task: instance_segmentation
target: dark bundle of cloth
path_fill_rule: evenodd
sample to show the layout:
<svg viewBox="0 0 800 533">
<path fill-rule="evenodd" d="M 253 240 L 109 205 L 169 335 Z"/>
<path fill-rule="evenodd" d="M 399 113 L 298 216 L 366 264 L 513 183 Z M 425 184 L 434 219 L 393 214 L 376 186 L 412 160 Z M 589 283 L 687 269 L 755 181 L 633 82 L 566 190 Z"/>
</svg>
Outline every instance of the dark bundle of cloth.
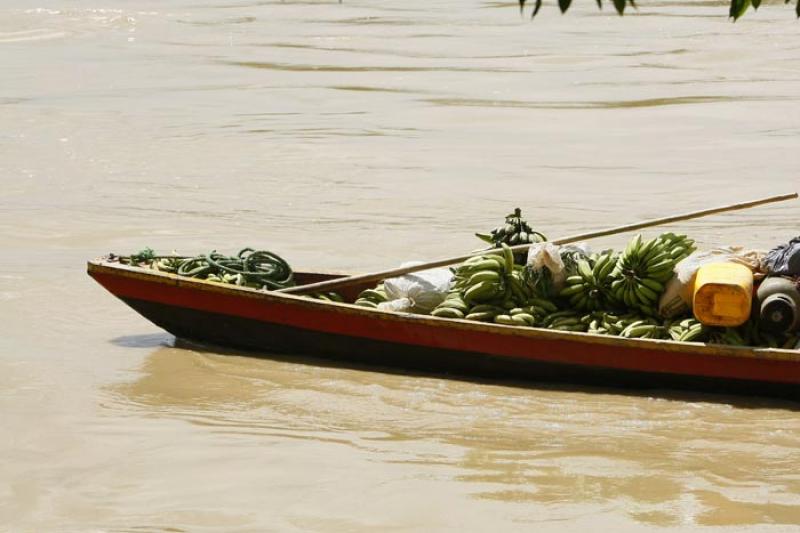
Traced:
<svg viewBox="0 0 800 533">
<path fill-rule="evenodd" d="M 766 256 L 764 262 L 765 269 L 772 275 L 791 276 L 800 276 L 800 235 L 791 240 L 787 243 L 779 246 L 769 252 Z"/>
</svg>

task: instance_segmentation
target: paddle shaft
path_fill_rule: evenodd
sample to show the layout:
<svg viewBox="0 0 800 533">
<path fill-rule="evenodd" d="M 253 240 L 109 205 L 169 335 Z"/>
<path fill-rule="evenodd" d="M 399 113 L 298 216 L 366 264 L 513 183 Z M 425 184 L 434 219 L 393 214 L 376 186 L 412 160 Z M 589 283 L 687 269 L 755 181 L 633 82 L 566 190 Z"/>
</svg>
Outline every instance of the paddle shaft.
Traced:
<svg viewBox="0 0 800 533">
<path fill-rule="evenodd" d="M 734 204 L 649 220 L 566 237 L 549 242 L 560 245 L 666 224 L 693 219 L 720 213 L 750 208 L 766 204 L 784 201 L 797 198 L 798 193 L 790 193 Z M 299 294 L 312 292 L 329 291 L 350 285 L 375 281 L 403 275 L 423 270 L 440 267 L 462 262 L 476 255 L 483 255 L 493 253 L 502 253 L 500 248 L 475 252 L 465 255 L 445 258 L 417 265 L 397 268 L 378 272 L 357 275 L 281 289 L 276 292 Z M 533 243 L 527 243 L 510 247 L 515 252 L 527 250 Z"/>
</svg>

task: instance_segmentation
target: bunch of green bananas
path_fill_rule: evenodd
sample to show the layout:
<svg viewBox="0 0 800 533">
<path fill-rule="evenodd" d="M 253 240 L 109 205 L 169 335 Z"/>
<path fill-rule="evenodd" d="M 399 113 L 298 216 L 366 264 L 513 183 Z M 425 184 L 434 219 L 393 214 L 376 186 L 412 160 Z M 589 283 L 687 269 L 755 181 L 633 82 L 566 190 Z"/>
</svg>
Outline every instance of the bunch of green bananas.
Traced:
<svg viewBox="0 0 800 533">
<path fill-rule="evenodd" d="M 705 326 L 693 317 L 689 317 L 670 321 L 666 321 L 665 326 L 666 330 L 672 340 L 687 342 L 703 342 L 707 340 L 712 328 Z"/>
<path fill-rule="evenodd" d="M 587 332 L 590 333 L 600 335 L 608 335 L 612 334 L 611 330 L 612 324 L 618 320 L 618 317 L 609 313 L 601 311 L 597 311 L 590 313 L 590 317 Z"/>
<path fill-rule="evenodd" d="M 220 283 L 231 284 L 240 286 L 244 286 L 252 288 L 260 288 L 260 285 L 248 282 L 246 277 L 240 273 L 235 274 L 226 272 L 221 272 L 217 273 L 210 273 L 206 275 L 205 280 Z"/>
<path fill-rule="evenodd" d="M 515 264 L 513 254 L 508 245 L 501 243 L 502 255 L 498 253 L 485 254 L 471 258 L 460 265 L 454 271 L 454 282 L 450 293 L 443 302 L 430 313 L 434 316 L 445 318 L 459 318 L 510 325 L 535 325 L 540 317 L 544 316 L 548 311 L 557 309 L 553 303 L 536 297 L 529 286 L 525 283 L 522 266 Z"/>
<path fill-rule="evenodd" d="M 365 290 L 360 293 L 355 301 L 355 305 L 372 308 L 377 308 L 379 304 L 388 301 L 388 297 L 386 293 L 383 283 L 381 283 L 374 288 Z"/>
<path fill-rule="evenodd" d="M 431 315 L 442 318 L 455 318 L 462 319 L 469 313 L 470 307 L 463 299 L 463 298 L 459 290 L 455 290 L 450 292 L 442 303 L 432 310 Z"/>
<path fill-rule="evenodd" d="M 468 320 L 497 323 L 497 324 L 528 327 L 539 326 L 544 318 L 552 310 L 558 309 L 551 302 L 534 298 L 528 300 L 522 305 L 514 307 L 518 303 L 508 300 L 501 305 L 489 303 L 472 306 L 464 317 Z"/>
<path fill-rule="evenodd" d="M 540 325 L 544 319 L 552 310 L 558 309 L 555 305 L 548 301 L 532 298 L 525 301 L 523 306 L 512 308 L 508 310 L 504 310 L 493 318 L 495 323 L 506 325 L 521 326 L 527 326 L 531 327 Z"/>
<path fill-rule="evenodd" d="M 663 338 L 666 332 L 664 326 L 658 323 L 653 323 L 653 319 L 641 318 L 627 325 L 619 334 L 619 336 L 627 338 L 639 338 L 656 339 Z"/>
<path fill-rule="evenodd" d="M 508 311 L 503 307 L 492 304 L 478 304 L 470 308 L 468 314 L 466 314 L 464 318 L 468 320 L 486 322 L 493 322 L 496 317 Z"/>
<path fill-rule="evenodd" d="M 497 247 L 504 243 L 512 246 L 520 244 L 543 242 L 547 240 L 545 236 L 539 232 L 533 230 L 521 216 L 521 208 L 516 208 L 514 212 L 506 216 L 504 224 L 492 230 L 490 234 L 480 233 L 474 234 L 480 239 Z"/>
<path fill-rule="evenodd" d="M 541 325 L 546 328 L 561 331 L 586 332 L 589 325 L 582 320 L 583 315 L 573 310 L 553 311 L 543 318 Z"/>
<path fill-rule="evenodd" d="M 708 343 L 736 346 L 744 346 L 750 344 L 742 335 L 738 327 L 720 327 L 718 328 L 713 328 L 708 338 Z"/>
<path fill-rule="evenodd" d="M 454 278 L 455 282 L 453 286 L 462 293 L 464 301 L 469 304 L 485 303 L 502 297 L 508 291 L 512 291 L 511 285 L 513 280 L 518 281 L 513 275 L 515 268 L 513 253 L 508 246 L 502 243 L 502 254 L 486 254 L 473 257 L 464 262 L 456 269 Z"/>
<path fill-rule="evenodd" d="M 754 312 L 748 322 L 737 328 L 711 328 L 711 333 L 709 337 L 709 342 L 713 343 L 737 346 L 757 346 L 775 348 L 793 349 L 798 342 L 798 338 L 796 334 L 777 334 L 760 327 L 758 315 Z"/>
<path fill-rule="evenodd" d="M 468 320 L 484 322 L 496 322 L 496 318 L 499 316 L 505 316 L 510 314 L 510 310 L 502 306 L 486 303 L 488 304 L 479 304 L 471 307 L 464 318 Z"/>
<path fill-rule="evenodd" d="M 616 265 L 617 255 L 612 251 L 606 251 L 601 254 L 586 258 L 578 259 L 576 265 L 576 273 L 566 278 L 565 285 L 559 294 L 562 298 L 567 299 L 572 307 L 579 310 L 592 311 L 608 308 L 611 291 L 611 284 L 613 280 L 611 274 Z"/>
<path fill-rule="evenodd" d="M 180 267 L 186 258 L 177 256 L 163 256 L 155 259 L 150 263 L 149 268 L 153 270 L 169 273 L 177 273 Z"/>
<path fill-rule="evenodd" d="M 314 299 L 339 303 L 343 303 L 345 301 L 343 297 L 339 294 L 335 292 L 320 292 L 306 295 L 308 297 Z"/>
<path fill-rule="evenodd" d="M 694 241 L 683 235 L 676 235 L 672 233 L 665 233 L 660 236 L 647 242 L 643 242 L 642 235 L 638 234 L 631 240 L 620 256 L 611 274 L 614 278 L 610 286 L 612 298 L 619 304 L 624 304 L 627 308 L 638 311 L 650 316 L 657 316 L 657 303 L 665 288 L 665 284 L 672 278 L 675 265 L 695 250 Z"/>
<path fill-rule="evenodd" d="M 629 338 L 663 338 L 665 334 L 665 330 L 662 324 L 655 319 L 649 317 L 645 317 L 629 313 L 624 314 L 602 311 L 592 313 L 590 322 L 588 332 L 596 334 L 613 335 Z"/>
<path fill-rule="evenodd" d="M 612 250 L 607 250 L 591 256 L 592 272 L 595 283 L 604 296 L 610 295 L 611 288 L 611 284 L 613 280 L 612 274 L 619 258 L 619 254 Z"/>
</svg>

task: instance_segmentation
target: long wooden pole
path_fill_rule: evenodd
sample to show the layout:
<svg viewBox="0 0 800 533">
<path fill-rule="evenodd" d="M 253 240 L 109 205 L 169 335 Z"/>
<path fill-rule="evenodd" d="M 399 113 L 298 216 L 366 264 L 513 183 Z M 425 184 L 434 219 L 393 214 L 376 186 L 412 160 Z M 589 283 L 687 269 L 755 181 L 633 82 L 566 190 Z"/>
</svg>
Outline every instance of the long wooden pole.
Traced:
<svg viewBox="0 0 800 533">
<path fill-rule="evenodd" d="M 799 198 L 796 192 L 766 198 L 675 215 L 570 236 L 550 242 L 561 245 L 665 224 L 693 219 L 720 213 L 746 209 L 766 204 L 784 201 Z M 333 290 L 350 285 L 381 280 L 423 270 L 440 267 L 462 262 L 476 255 L 483 255 L 491 253 L 501 253 L 501 249 L 491 249 L 471 253 L 466 255 L 444 258 L 412 266 L 397 268 L 383 271 L 351 276 L 304 285 L 281 289 L 277 292 L 298 294 Z M 532 244 L 527 243 L 510 247 L 516 252 L 527 250 Z"/>
</svg>

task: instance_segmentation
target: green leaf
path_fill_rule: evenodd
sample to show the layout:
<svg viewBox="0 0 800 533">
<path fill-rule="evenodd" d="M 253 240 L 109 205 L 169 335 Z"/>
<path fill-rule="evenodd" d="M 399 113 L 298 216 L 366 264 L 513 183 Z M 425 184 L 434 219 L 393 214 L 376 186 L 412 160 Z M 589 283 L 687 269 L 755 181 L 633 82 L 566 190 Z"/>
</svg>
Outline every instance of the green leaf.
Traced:
<svg viewBox="0 0 800 533">
<path fill-rule="evenodd" d="M 755 10 L 759 9 L 762 4 L 763 0 L 730 0 L 729 16 L 733 19 L 734 22 L 744 15 L 750 6 Z M 629 5 L 633 8 L 638 9 L 636 0 L 613 0 L 614 7 L 619 15 L 623 15 L 626 6 Z M 563 14 L 571 7 L 572 0 L 559 0 L 558 5 Z M 537 15 L 543 4 L 543 0 L 535 0 L 535 4 L 531 16 L 531 20 Z M 518 0 L 521 14 L 528 3 L 528 0 Z M 795 12 L 800 19 L 800 0 L 796 0 L 796 7 Z M 602 0 L 595 0 L 599 9 L 603 9 L 603 4 Z M 789 4 L 791 0 L 785 0 L 785 4 Z"/>
<path fill-rule="evenodd" d="M 476 237 L 488 243 L 493 244 L 494 244 L 494 240 L 490 234 L 479 233 L 475 233 Z"/>
<path fill-rule="evenodd" d="M 542 6 L 542 0 L 536 0 L 535 6 L 533 11 L 531 15 L 531 19 L 533 19 L 538 13 Z"/>
<path fill-rule="evenodd" d="M 743 15 L 751 4 L 751 0 L 731 0 L 729 15 L 735 21 Z"/>
</svg>

